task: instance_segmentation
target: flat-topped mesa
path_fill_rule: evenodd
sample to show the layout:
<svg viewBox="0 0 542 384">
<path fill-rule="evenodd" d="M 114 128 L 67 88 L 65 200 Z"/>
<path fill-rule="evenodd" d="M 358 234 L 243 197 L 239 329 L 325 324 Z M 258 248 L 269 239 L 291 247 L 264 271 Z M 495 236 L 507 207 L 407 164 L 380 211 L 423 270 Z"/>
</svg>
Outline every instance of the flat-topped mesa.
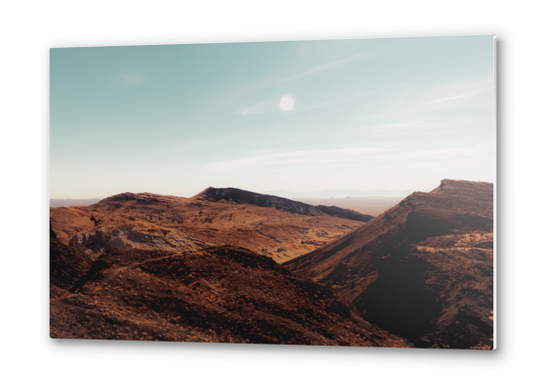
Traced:
<svg viewBox="0 0 542 384">
<path fill-rule="evenodd" d="M 459 180 L 443 179 L 438 187 L 431 191 L 430 193 L 435 194 L 444 192 L 445 193 L 451 193 L 456 195 L 475 194 L 479 197 L 482 195 L 492 195 L 493 191 L 493 183 L 487 182 L 477 182 L 473 181 Z"/>
<path fill-rule="evenodd" d="M 320 206 L 315 206 L 281 197 L 252 192 L 235 188 L 217 188 L 209 187 L 200 193 L 194 196 L 193 199 L 203 200 L 216 202 L 223 201 L 241 204 L 247 204 L 267 208 L 273 208 L 285 212 L 309 216 L 321 216 L 325 215 L 353 220 L 363 222 L 367 222 L 373 218 L 373 216 L 367 215 L 351 210 L 337 207 Z"/>
<path fill-rule="evenodd" d="M 486 182 L 476 182 L 444 179 L 437 188 L 428 193 L 416 192 L 410 195 L 401 202 L 398 206 L 410 207 L 416 215 L 420 215 L 430 219 L 434 219 L 442 222 L 446 222 L 446 226 L 450 229 L 469 231 L 475 228 L 482 229 L 487 231 L 491 231 L 493 216 L 493 184 Z"/>
</svg>

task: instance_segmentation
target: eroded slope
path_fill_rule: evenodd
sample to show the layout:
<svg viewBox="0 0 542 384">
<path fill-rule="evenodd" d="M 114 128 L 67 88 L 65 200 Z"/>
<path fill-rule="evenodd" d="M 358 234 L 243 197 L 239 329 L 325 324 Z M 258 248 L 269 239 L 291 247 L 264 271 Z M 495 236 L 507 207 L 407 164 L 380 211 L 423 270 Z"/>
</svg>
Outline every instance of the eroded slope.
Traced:
<svg viewBox="0 0 542 384">
<path fill-rule="evenodd" d="M 313 252 L 286 263 L 287 267 L 298 275 L 331 285 L 340 296 L 363 313 L 366 319 L 404 337 L 423 347 L 488 348 L 492 346 L 493 330 L 492 312 L 493 306 L 493 252 L 492 247 L 493 215 L 493 184 L 443 180 L 440 186 L 429 193 L 414 193 L 358 230 Z"/>
<path fill-rule="evenodd" d="M 407 342 L 370 324 L 340 301 L 330 289 L 310 281 L 297 278 L 270 258 L 253 253 L 245 249 L 229 247 L 216 247 L 210 249 L 180 253 L 138 250 L 115 250 L 98 258 L 86 274 L 68 290 L 61 290 L 61 295 L 51 301 L 51 336 L 57 338 L 74 338 L 258 343 L 320 345 L 343 345 L 399 347 L 410 346 Z"/>
</svg>

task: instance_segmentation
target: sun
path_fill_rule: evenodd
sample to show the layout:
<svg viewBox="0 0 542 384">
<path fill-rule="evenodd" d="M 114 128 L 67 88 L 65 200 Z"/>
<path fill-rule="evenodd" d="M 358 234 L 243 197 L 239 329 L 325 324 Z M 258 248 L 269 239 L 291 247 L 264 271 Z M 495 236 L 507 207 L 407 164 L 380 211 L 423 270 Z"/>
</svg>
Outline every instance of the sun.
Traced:
<svg viewBox="0 0 542 384">
<path fill-rule="evenodd" d="M 295 102 L 292 96 L 286 95 L 288 96 L 283 96 L 280 101 L 280 108 L 284 111 L 286 112 L 292 110 Z"/>
</svg>

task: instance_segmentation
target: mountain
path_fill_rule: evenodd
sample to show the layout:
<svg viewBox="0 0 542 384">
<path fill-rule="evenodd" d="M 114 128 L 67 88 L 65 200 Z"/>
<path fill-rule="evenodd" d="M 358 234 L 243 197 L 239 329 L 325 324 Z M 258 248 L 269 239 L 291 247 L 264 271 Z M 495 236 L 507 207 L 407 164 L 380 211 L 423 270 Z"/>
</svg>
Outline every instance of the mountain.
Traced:
<svg viewBox="0 0 542 384">
<path fill-rule="evenodd" d="M 403 337 L 420 347 L 491 348 L 493 337 L 493 183 L 443 180 L 439 187 L 428 193 L 415 192 L 390 209 L 357 230 L 312 252 L 283 264 L 296 275 L 331 286 L 340 298 L 360 311 L 368 321 Z"/>
<path fill-rule="evenodd" d="M 191 198 L 187 198 L 146 193 L 125 193 L 109 197 L 91 206 L 75 206 L 50 209 L 51 222 L 59 241 L 93 260 L 106 251 L 117 249 L 139 249 L 173 251 L 194 251 L 214 246 L 226 245 L 243 247 L 257 253 L 269 256 L 278 262 L 283 262 L 314 250 L 366 224 L 362 220 L 369 220 L 372 216 L 363 215 L 356 212 L 333 207 L 314 206 L 272 196 L 267 196 L 245 191 L 231 189 L 227 191 L 210 188 Z"/>
<path fill-rule="evenodd" d="M 119 249 L 106 252 L 93 262 L 88 271 L 67 289 L 56 288 L 56 294 L 50 302 L 50 318 L 51 338 L 73 338 L 247 343 L 405 347 L 412 346 L 403 339 L 372 325 L 338 299 L 331 289 L 295 276 L 272 259 L 241 248 L 226 246 L 219 246 L 202 250 L 177 252 L 155 250 Z"/>
<path fill-rule="evenodd" d="M 214 188 L 210 187 L 194 197 L 197 199 L 217 202 L 224 201 L 242 204 L 248 204 L 260 207 L 272 208 L 289 213 L 310 216 L 325 216 L 325 215 L 363 222 L 369 222 L 374 216 L 365 215 L 353 210 L 341 208 L 334 206 L 322 206 L 324 205 L 315 206 L 300 202 L 276 196 L 256 193 L 234 188 Z"/>
</svg>

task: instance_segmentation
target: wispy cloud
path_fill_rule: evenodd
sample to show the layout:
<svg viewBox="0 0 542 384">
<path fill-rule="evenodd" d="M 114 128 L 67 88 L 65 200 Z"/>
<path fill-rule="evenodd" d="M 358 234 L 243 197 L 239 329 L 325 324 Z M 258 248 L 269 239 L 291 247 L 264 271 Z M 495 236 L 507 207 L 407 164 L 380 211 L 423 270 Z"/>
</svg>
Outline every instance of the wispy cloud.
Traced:
<svg viewBox="0 0 542 384">
<path fill-rule="evenodd" d="M 377 56 L 382 52 L 375 50 L 369 50 L 341 59 L 326 63 L 286 77 L 281 79 L 277 79 L 246 88 L 244 92 L 252 91 L 256 89 L 271 87 L 278 85 L 297 79 L 323 72 L 333 68 L 338 67 L 352 63 L 358 63 L 372 58 Z"/>
<path fill-rule="evenodd" d="M 377 56 L 382 52 L 374 50 L 363 52 L 341 59 L 330 62 L 278 80 L 260 84 L 246 89 L 243 92 L 252 91 L 256 89 L 271 87 L 282 84 L 294 80 L 327 71 L 327 70 L 353 63 L 358 63 L 372 58 Z M 270 100 L 239 110 L 237 113 L 241 115 L 268 113 L 278 112 L 278 104 L 276 100 Z M 328 108 L 352 101 L 362 97 L 367 96 L 370 92 L 364 92 L 343 98 L 331 100 L 303 108 L 305 110 L 312 110 Z"/>
<path fill-rule="evenodd" d="M 274 112 L 278 110 L 278 102 L 275 100 L 271 101 L 268 101 L 257 104 L 251 107 L 245 108 L 238 111 L 238 114 L 243 115 L 256 114 L 265 113 L 269 113 Z"/>
<path fill-rule="evenodd" d="M 386 149 L 369 147 L 363 147 L 359 148 L 325 149 L 314 150 L 296 151 L 289 151 L 269 153 L 265 153 L 233 160 L 220 162 L 209 164 L 209 168 L 218 169 L 252 168 L 270 165 L 305 164 L 311 163 L 315 164 L 320 163 L 327 163 L 350 162 L 379 155 L 387 151 Z"/>
<path fill-rule="evenodd" d="M 208 170 L 224 172 L 255 171 L 265 172 L 272 169 L 287 169 L 320 170 L 325 171 L 355 169 L 374 172 L 382 167 L 397 166 L 403 167 L 409 164 L 427 164 L 435 162 L 446 164 L 454 164 L 460 161 L 465 161 L 477 159 L 485 159 L 491 157 L 491 148 L 483 145 L 464 148 L 456 147 L 414 150 L 404 150 L 404 148 L 381 148 L 371 147 L 298 151 L 268 152 L 236 159 L 212 163 L 205 166 Z"/>
<path fill-rule="evenodd" d="M 449 105 L 454 103 L 463 101 L 465 99 L 485 93 L 489 91 L 489 89 L 482 90 L 471 92 L 457 94 L 435 99 L 420 103 L 420 106 L 442 106 Z"/>
<path fill-rule="evenodd" d="M 460 148 L 450 148 L 430 149 L 415 151 L 397 155 L 395 159 L 424 161 L 425 160 L 435 161 L 461 158 L 462 159 L 482 156 L 486 156 L 491 153 L 491 147 L 484 144 L 481 144 L 474 147 Z"/>
<path fill-rule="evenodd" d="M 395 89 L 388 89 L 389 94 L 382 93 L 378 98 L 378 103 L 372 104 L 373 108 L 371 112 L 354 116 L 353 121 L 366 124 L 362 129 L 367 130 L 384 128 L 388 129 L 397 128 L 396 124 L 407 124 L 420 127 L 441 127 L 445 125 L 456 125 L 462 118 L 465 109 L 471 108 L 474 103 L 480 102 L 479 97 L 489 96 L 494 89 L 493 81 L 485 79 L 463 82 L 452 82 L 435 85 L 428 85 L 424 87 L 417 87 L 413 84 L 406 84 Z M 454 116 L 452 120 L 442 121 L 441 116 Z M 371 104 L 371 98 L 365 99 Z"/>
<path fill-rule="evenodd" d="M 362 93 L 353 96 L 339 99 L 331 100 L 316 104 L 303 108 L 306 110 L 316 110 L 328 108 L 336 106 L 353 101 L 357 99 L 359 99 L 364 96 L 366 96 L 366 93 Z"/>
<path fill-rule="evenodd" d="M 492 91 L 494 86 L 492 79 L 482 79 L 484 80 L 455 84 L 447 84 L 437 88 L 433 87 L 423 90 L 420 93 L 417 106 L 421 108 L 429 107 L 432 108 L 440 108 L 450 106 L 462 102 L 467 101 L 467 99 Z"/>
<path fill-rule="evenodd" d="M 437 128 L 450 127 L 469 123 L 469 121 L 414 121 L 410 122 L 406 122 L 372 125 L 359 128 L 366 132 L 370 131 L 389 132 L 395 134 L 401 131 L 407 131 L 411 132 L 416 129 Z"/>
<path fill-rule="evenodd" d="M 143 82 L 144 82 L 144 78 L 141 74 L 135 73 L 124 73 L 119 75 L 120 81 L 125 85 L 132 85 L 139 84 Z"/>
<path fill-rule="evenodd" d="M 366 60 L 376 56 L 376 51 L 367 51 L 352 56 L 331 62 L 318 66 L 297 74 L 285 78 L 275 83 L 276 85 L 280 84 L 296 79 L 314 74 L 328 70 L 328 69 L 347 64 L 354 62 L 358 62 Z"/>
</svg>

